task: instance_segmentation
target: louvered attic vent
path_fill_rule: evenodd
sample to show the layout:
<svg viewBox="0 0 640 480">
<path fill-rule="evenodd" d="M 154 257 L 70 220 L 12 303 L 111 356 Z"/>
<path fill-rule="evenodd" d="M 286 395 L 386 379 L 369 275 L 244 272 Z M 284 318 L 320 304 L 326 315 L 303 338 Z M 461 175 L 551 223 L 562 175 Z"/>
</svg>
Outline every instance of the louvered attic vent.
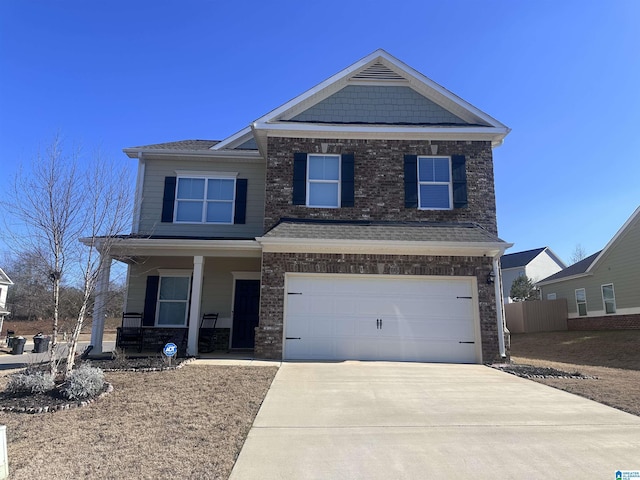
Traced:
<svg viewBox="0 0 640 480">
<path fill-rule="evenodd" d="M 404 80 L 404 78 L 400 75 L 381 63 L 375 63 L 355 75 L 351 78 L 355 80 Z"/>
</svg>

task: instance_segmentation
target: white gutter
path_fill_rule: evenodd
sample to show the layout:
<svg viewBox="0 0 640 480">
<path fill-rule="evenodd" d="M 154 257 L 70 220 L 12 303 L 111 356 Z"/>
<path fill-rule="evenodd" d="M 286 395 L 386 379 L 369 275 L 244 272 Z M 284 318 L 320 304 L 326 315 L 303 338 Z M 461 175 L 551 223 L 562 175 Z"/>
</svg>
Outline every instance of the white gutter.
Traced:
<svg viewBox="0 0 640 480">
<path fill-rule="evenodd" d="M 502 359 L 506 358 L 506 351 L 504 339 L 504 334 L 505 330 L 504 328 L 505 320 L 502 293 L 502 277 L 499 264 L 499 260 L 502 253 L 493 257 L 493 271 L 495 274 L 496 281 L 494 282 L 496 302 L 497 321 L 499 352 Z"/>
<path fill-rule="evenodd" d="M 143 153 L 147 156 L 155 156 L 159 157 L 166 156 L 172 157 L 179 156 L 188 157 L 223 158 L 227 158 L 235 160 L 260 161 L 264 160 L 258 151 L 246 150 L 223 150 L 219 151 L 213 150 L 183 150 L 132 148 L 126 148 L 122 151 L 131 158 L 137 158 L 139 154 Z"/>
</svg>

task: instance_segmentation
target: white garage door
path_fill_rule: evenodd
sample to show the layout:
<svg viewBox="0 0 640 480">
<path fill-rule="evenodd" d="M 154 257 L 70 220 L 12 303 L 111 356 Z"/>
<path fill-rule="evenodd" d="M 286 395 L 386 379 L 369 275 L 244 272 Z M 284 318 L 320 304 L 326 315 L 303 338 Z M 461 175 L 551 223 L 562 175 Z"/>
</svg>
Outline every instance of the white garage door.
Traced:
<svg viewBox="0 0 640 480">
<path fill-rule="evenodd" d="M 477 297 L 472 278 L 383 276 L 325 275 L 308 275 L 286 274 L 284 359 L 309 359 L 344 360 L 348 359 L 464 363 L 479 363 L 481 359 L 479 333 L 477 326 Z"/>
</svg>

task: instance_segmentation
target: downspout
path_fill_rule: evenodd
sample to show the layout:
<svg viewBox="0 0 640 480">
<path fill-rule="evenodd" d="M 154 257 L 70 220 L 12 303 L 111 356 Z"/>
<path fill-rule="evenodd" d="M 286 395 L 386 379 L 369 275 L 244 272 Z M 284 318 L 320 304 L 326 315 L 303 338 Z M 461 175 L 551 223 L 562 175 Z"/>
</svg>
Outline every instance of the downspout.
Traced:
<svg viewBox="0 0 640 480">
<path fill-rule="evenodd" d="M 143 153 L 139 151 L 138 156 L 138 168 L 134 200 L 134 207 L 132 223 L 132 233 L 136 234 L 139 232 L 139 228 L 141 216 L 141 209 L 145 168 L 145 163 Z"/>
<path fill-rule="evenodd" d="M 497 254 L 493 259 L 493 271 L 495 274 L 495 283 L 494 281 L 496 304 L 496 311 L 499 349 L 499 353 L 502 359 L 506 359 L 506 351 L 504 338 L 505 328 L 505 322 L 502 293 L 502 278 L 499 261 L 501 254 Z"/>
</svg>

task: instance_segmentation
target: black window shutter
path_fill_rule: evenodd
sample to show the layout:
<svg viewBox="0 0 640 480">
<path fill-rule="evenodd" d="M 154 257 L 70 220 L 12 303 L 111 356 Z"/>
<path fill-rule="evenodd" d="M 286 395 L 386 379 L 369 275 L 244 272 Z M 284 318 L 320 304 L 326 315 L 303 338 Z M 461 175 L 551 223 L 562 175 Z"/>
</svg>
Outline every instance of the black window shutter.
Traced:
<svg viewBox="0 0 640 480">
<path fill-rule="evenodd" d="M 164 190 L 162 211 L 161 222 L 173 222 L 175 197 L 176 183 L 177 180 L 176 177 L 165 177 Z"/>
<path fill-rule="evenodd" d="M 155 320 L 156 308 L 160 276 L 148 276 L 147 279 L 144 308 L 143 319 L 143 326 L 155 326 Z"/>
<path fill-rule="evenodd" d="M 404 176 L 405 198 L 405 208 L 418 208 L 418 189 L 417 166 L 417 155 L 404 155 Z"/>
<path fill-rule="evenodd" d="M 296 152 L 294 155 L 293 182 L 293 190 L 292 201 L 293 205 L 306 205 L 306 184 L 307 154 L 305 153 Z"/>
<path fill-rule="evenodd" d="M 247 191 L 248 182 L 247 179 L 237 179 L 236 182 L 235 208 L 234 219 L 234 224 L 246 224 Z"/>
<path fill-rule="evenodd" d="M 452 155 L 452 175 L 453 197 L 454 208 L 464 208 L 468 206 L 467 195 L 466 166 L 466 160 L 464 155 Z"/>
<path fill-rule="evenodd" d="M 354 154 L 343 154 L 341 157 L 341 207 L 354 207 Z"/>
</svg>

